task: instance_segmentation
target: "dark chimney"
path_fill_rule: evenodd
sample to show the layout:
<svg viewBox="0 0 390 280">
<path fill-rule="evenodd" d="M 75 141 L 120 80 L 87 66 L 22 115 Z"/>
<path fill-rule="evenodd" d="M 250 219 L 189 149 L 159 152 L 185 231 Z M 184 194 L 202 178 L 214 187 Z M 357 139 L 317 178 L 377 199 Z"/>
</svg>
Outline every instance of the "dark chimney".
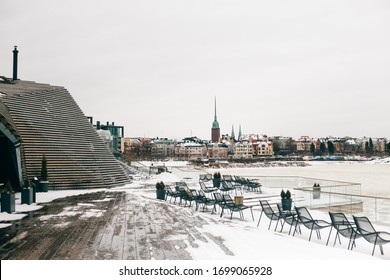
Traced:
<svg viewBox="0 0 390 280">
<path fill-rule="evenodd" d="M 101 129 L 100 122 L 101 121 L 97 121 L 96 124 L 96 129 L 99 130 Z"/>
<path fill-rule="evenodd" d="M 18 80 L 17 74 L 18 60 L 18 53 L 19 51 L 17 50 L 17 46 L 15 46 L 13 52 L 13 81 Z"/>
</svg>

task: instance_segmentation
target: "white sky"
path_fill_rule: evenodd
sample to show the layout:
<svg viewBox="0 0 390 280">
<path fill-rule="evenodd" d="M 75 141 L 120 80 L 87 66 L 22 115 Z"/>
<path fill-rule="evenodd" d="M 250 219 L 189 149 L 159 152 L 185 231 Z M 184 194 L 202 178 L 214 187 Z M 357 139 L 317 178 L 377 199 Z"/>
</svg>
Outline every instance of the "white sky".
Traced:
<svg viewBox="0 0 390 280">
<path fill-rule="evenodd" d="M 217 96 L 217 113 L 222 133 L 230 133 L 233 124 L 237 136 L 239 123 L 244 133 L 257 133 L 298 137 L 302 135 L 319 136 L 389 137 L 387 108 L 390 100 L 390 1 L 337 0 L 321 1 L 285 1 L 181 0 L 149 1 L 35 0 L 1 0 L 0 13 L 1 38 L 0 43 L 0 75 L 12 76 L 12 51 L 15 44 L 19 49 L 19 78 L 63 86 L 68 89 L 85 114 L 103 122 L 109 121 L 125 127 L 125 136 L 138 136 L 179 138 L 192 135 L 209 140 L 214 113 L 214 96 Z"/>
</svg>

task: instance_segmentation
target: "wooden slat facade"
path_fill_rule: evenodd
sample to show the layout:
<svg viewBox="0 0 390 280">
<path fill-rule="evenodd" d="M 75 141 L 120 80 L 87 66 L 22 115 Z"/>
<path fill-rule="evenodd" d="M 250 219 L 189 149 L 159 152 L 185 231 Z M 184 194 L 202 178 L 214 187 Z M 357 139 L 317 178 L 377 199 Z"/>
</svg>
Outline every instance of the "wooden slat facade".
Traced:
<svg viewBox="0 0 390 280">
<path fill-rule="evenodd" d="M 17 136 L 21 143 L 23 175 L 30 179 L 40 176 L 41 160 L 44 153 L 48 161 L 49 187 L 55 188 L 94 187 L 112 187 L 128 183 L 129 179 L 121 164 L 117 161 L 90 123 L 68 91 L 63 87 L 24 81 L 19 81 L 13 84 L 0 82 L 0 116 Z"/>
</svg>

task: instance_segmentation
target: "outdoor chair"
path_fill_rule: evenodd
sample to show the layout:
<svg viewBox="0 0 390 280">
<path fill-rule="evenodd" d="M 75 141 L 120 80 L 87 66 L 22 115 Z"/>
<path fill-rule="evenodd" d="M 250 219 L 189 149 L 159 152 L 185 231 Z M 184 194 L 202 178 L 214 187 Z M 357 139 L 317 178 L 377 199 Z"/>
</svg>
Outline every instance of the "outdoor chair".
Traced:
<svg viewBox="0 0 390 280">
<path fill-rule="evenodd" d="M 186 182 L 180 181 L 181 182 L 176 182 L 176 185 L 182 188 L 188 193 L 189 193 L 195 189 L 190 189 L 187 184 Z"/>
<path fill-rule="evenodd" d="M 252 206 L 250 206 L 242 204 L 236 204 L 233 200 L 230 195 L 225 194 L 224 196 L 223 194 L 223 201 L 224 207 L 222 207 L 221 216 L 222 218 L 223 213 L 225 208 L 229 209 L 231 213 L 230 219 L 232 219 L 233 213 L 235 212 L 239 212 L 241 220 L 242 219 L 244 219 L 243 210 L 250 209 L 253 221 L 254 219 L 252 208 Z"/>
<path fill-rule="evenodd" d="M 213 186 L 211 187 L 212 186 L 208 186 L 204 183 L 206 182 L 200 181 L 199 182 L 199 183 L 201 190 L 205 192 L 206 193 L 210 193 L 218 190 L 219 189 Z"/>
<path fill-rule="evenodd" d="M 234 186 L 238 185 L 237 184 L 235 180 L 235 176 L 231 175 L 222 175 L 221 181 L 229 182 L 229 185 Z"/>
<path fill-rule="evenodd" d="M 224 181 L 228 181 L 232 182 L 233 180 L 233 176 L 231 175 L 223 175 L 222 178 Z"/>
<path fill-rule="evenodd" d="M 187 204 L 188 201 L 189 203 L 188 207 L 192 207 L 192 202 L 197 200 L 198 194 L 196 190 L 190 190 L 185 192 L 187 193 L 184 195 L 184 199 L 186 202 L 187 203 L 183 206 L 186 206 Z"/>
<path fill-rule="evenodd" d="M 180 197 L 180 193 L 172 189 L 170 186 L 166 185 L 166 200 L 167 200 L 169 196 L 170 198 L 169 202 L 171 203 L 172 198 L 174 198 L 174 205 L 176 201 L 176 198 Z"/>
<path fill-rule="evenodd" d="M 232 177 L 234 182 L 234 183 L 240 185 L 240 186 L 244 185 L 245 181 L 243 177 L 238 176 L 234 176 Z"/>
<path fill-rule="evenodd" d="M 234 180 L 233 181 L 235 184 L 235 186 L 239 186 L 244 188 L 250 191 L 257 191 L 261 193 L 261 183 L 258 182 L 257 179 L 250 179 L 252 180 L 242 177 L 238 176 L 234 176 Z"/>
<path fill-rule="evenodd" d="M 196 195 L 195 190 L 190 190 L 187 185 L 179 184 L 182 182 L 177 182 L 176 187 L 175 186 L 177 193 L 178 191 L 180 200 L 179 204 L 180 206 L 183 200 L 185 201 L 184 207 L 186 207 L 188 201 L 189 203 L 189 207 L 193 206 L 192 205 L 192 201 L 195 201 L 196 197 Z"/>
<path fill-rule="evenodd" d="M 213 205 L 214 207 L 215 201 L 213 198 L 206 197 L 205 193 L 201 190 L 200 190 L 196 193 L 198 193 L 197 197 L 195 201 L 197 205 L 196 204 L 196 209 L 199 209 L 199 205 L 203 205 L 202 210 L 204 212 L 207 207 L 208 206 Z"/>
<path fill-rule="evenodd" d="M 212 180 L 212 175 L 210 174 L 200 174 L 199 177 L 199 181 L 208 181 Z"/>
<path fill-rule="evenodd" d="M 312 232 L 316 230 L 317 238 L 321 239 L 320 229 L 324 229 L 332 226 L 332 224 L 328 222 L 323 220 L 313 219 L 313 218 L 310 213 L 306 207 L 295 207 L 299 222 L 300 223 L 310 230 L 309 242 L 311 240 Z"/>
<path fill-rule="evenodd" d="M 383 245 L 389 243 L 390 243 L 390 233 L 383 231 L 376 231 L 369 219 L 366 217 L 359 217 L 353 216 L 356 226 L 358 231 L 362 236 L 365 239 L 370 243 L 374 244 L 374 245 L 372 253 L 373 256 L 375 251 L 375 247 L 377 244 L 380 248 L 381 255 L 383 255 L 384 254 L 383 249 Z"/>
<path fill-rule="evenodd" d="M 180 200 L 179 199 L 179 204 L 180 206 L 183 200 L 185 201 L 185 199 L 186 193 L 183 187 L 178 185 L 176 185 L 175 188 L 177 195 L 178 193 L 178 197 Z"/>
<path fill-rule="evenodd" d="M 283 221 L 282 226 L 280 232 L 282 232 L 285 224 L 286 223 L 290 225 L 289 234 L 288 232 L 289 236 L 291 234 L 291 230 L 294 226 L 294 234 L 297 229 L 300 234 L 301 232 L 297 219 L 297 215 L 295 211 L 287 210 L 283 210 L 282 207 L 281 203 L 278 203 L 277 206 L 279 212 L 279 216 Z"/>
<path fill-rule="evenodd" d="M 333 227 L 334 228 L 335 228 L 337 232 L 334 242 L 333 246 L 335 246 L 337 238 L 338 238 L 340 244 L 341 244 L 340 235 L 344 236 L 344 237 L 349 239 L 349 243 L 347 248 L 352 250 L 355 245 L 356 247 L 355 240 L 355 239 L 360 237 L 362 236 L 358 231 L 356 225 L 352 222 L 348 220 L 346 216 L 342 213 L 337 213 L 329 212 L 330 217 L 331 219 L 332 227 L 330 232 L 329 235 L 327 245 L 332 232 Z"/>
<path fill-rule="evenodd" d="M 246 182 L 245 185 L 246 186 L 248 190 L 255 191 L 259 191 L 257 192 L 261 193 L 261 187 L 262 185 L 258 181 L 254 179 L 250 180 L 251 179 L 245 179 Z"/>
<path fill-rule="evenodd" d="M 276 230 L 280 219 L 280 213 L 274 210 L 271 206 L 267 200 L 260 200 L 260 204 L 262 209 L 262 211 L 257 224 L 257 228 L 259 226 L 263 213 L 270 219 L 270 224 L 269 222 L 268 230 L 270 229 L 272 222 L 273 221 L 277 221 L 276 225 L 274 230 Z"/>
<path fill-rule="evenodd" d="M 231 182 L 233 186 L 238 187 L 242 187 L 242 177 L 237 176 L 233 175 L 230 175 L 230 179 L 229 177 L 226 181 Z"/>
<path fill-rule="evenodd" d="M 189 190 L 187 183 L 183 181 L 178 181 L 177 183 L 176 181 L 176 186 L 178 186 L 182 187 L 187 190 Z"/>
<path fill-rule="evenodd" d="M 222 181 L 221 185 L 219 189 L 222 192 L 227 193 L 225 192 L 230 192 L 234 190 L 236 190 L 235 185 L 234 187 L 231 181 L 227 181 L 223 180 Z"/>
<path fill-rule="evenodd" d="M 225 202 L 224 201 L 222 194 L 218 192 L 214 192 L 213 194 L 214 198 L 214 206 L 212 212 L 213 213 L 218 209 L 215 207 L 219 206 L 222 209 L 225 207 L 224 206 Z M 222 211 L 221 209 L 221 211 L 222 213 Z"/>
</svg>

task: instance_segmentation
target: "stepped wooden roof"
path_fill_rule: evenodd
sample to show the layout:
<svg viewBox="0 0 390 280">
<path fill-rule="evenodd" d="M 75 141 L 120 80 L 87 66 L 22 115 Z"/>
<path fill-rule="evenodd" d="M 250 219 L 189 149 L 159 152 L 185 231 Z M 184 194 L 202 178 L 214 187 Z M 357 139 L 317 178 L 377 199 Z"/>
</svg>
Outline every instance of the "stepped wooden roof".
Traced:
<svg viewBox="0 0 390 280">
<path fill-rule="evenodd" d="M 25 81 L 18 81 L 14 83 L 9 83 L 0 80 L 0 121 L 21 141 L 21 157 L 24 176 L 31 179 L 40 175 L 41 160 L 44 153 L 48 161 L 48 173 L 51 187 L 67 188 L 80 187 L 112 187 L 130 182 L 122 166 L 111 153 L 105 144 L 100 138 L 89 121 L 70 94 L 64 87 Z"/>
</svg>

